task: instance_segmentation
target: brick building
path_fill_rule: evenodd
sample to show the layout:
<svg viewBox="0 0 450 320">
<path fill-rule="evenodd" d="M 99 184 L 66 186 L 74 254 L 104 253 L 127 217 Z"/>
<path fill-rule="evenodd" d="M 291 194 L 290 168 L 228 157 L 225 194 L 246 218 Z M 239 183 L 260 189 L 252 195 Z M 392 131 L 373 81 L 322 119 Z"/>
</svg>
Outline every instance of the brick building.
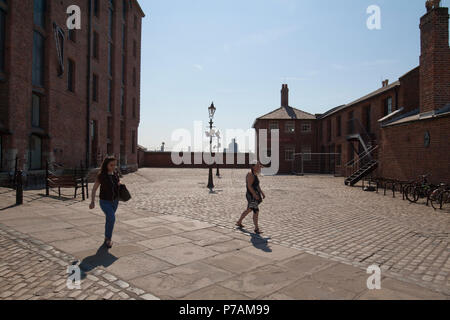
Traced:
<svg viewBox="0 0 450 320">
<path fill-rule="evenodd" d="M 136 0 L 62 0 L 58 1 L 40 0 L 9 1 L 0 0 L 0 171 L 8 171 L 13 169 L 16 156 L 20 169 L 27 171 L 38 171 L 44 169 L 46 161 L 59 163 L 65 167 L 98 166 L 105 155 L 114 155 L 119 158 L 122 166 L 132 169 L 137 168 L 137 139 L 140 111 L 141 24 L 144 13 Z M 81 16 L 81 30 L 68 30 L 67 23 L 67 10 L 70 5 L 79 5 Z"/>
<path fill-rule="evenodd" d="M 306 158 L 305 163 L 317 161 L 314 168 L 320 167 L 319 172 L 330 172 L 330 167 L 340 175 L 349 176 L 356 172 L 404 180 L 413 179 L 422 174 L 431 173 L 433 182 L 440 180 L 450 182 L 450 62 L 448 8 L 436 7 L 429 10 L 421 19 L 420 25 L 421 35 L 421 48 L 420 65 L 390 84 L 388 80 L 383 81 L 380 88 L 350 103 L 332 109 L 323 114 L 314 116 L 287 106 L 287 85 L 283 85 L 282 94 L 282 107 L 265 116 L 258 118 L 253 127 L 257 130 L 271 128 L 280 130 L 280 173 L 292 173 L 293 161 L 292 153 L 305 153 L 309 150 L 325 154 L 336 153 L 335 157 L 324 156 L 316 159 Z M 311 134 L 305 139 L 300 125 L 305 122 L 311 123 Z"/>
</svg>

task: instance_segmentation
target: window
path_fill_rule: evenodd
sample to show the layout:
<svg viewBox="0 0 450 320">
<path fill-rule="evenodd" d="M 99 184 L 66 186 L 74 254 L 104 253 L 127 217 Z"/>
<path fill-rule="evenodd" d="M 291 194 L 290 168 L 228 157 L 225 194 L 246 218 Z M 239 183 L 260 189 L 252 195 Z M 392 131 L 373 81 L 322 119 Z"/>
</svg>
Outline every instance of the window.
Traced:
<svg viewBox="0 0 450 320">
<path fill-rule="evenodd" d="M 133 98 L 132 105 L 132 112 L 133 118 L 136 118 L 136 98 Z"/>
<path fill-rule="evenodd" d="M 295 131 L 295 122 L 293 121 L 289 121 L 285 123 L 285 132 L 288 133 L 294 133 Z"/>
<path fill-rule="evenodd" d="M 341 165 L 342 153 L 342 146 L 340 145 L 338 145 L 336 149 L 336 154 L 337 152 L 336 159 L 336 165 L 339 166 Z"/>
<path fill-rule="evenodd" d="M 304 133 L 310 133 L 311 131 L 311 123 L 307 122 L 303 122 L 301 125 L 301 132 Z"/>
<path fill-rule="evenodd" d="M 123 141 L 125 140 L 125 126 L 124 121 L 121 121 L 120 124 L 120 140 Z"/>
<path fill-rule="evenodd" d="M 46 0 L 34 0 L 34 14 L 33 12 L 34 20 L 34 24 L 42 28 L 45 28 L 45 18 L 46 4 Z"/>
<path fill-rule="evenodd" d="M 132 139 L 131 143 L 132 147 L 132 153 L 135 154 L 136 152 L 136 132 L 134 131 L 132 131 Z"/>
<path fill-rule="evenodd" d="M 328 119 L 327 122 L 327 141 L 331 141 L 332 137 L 332 124 L 331 119 Z"/>
<path fill-rule="evenodd" d="M 112 113 L 112 80 L 108 80 L 108 112 Z"/>
<path fill-rule="evenodd" d="M 311 146 L 302 146 L 302 157 L 303 161 L 311 161 Z"/>
<path fill-rule="evenodd" d="M 113 127 L 113 119 L 112 117 L 108 117 L 107 120 L 107 137 L 108 139 L 112 139 Z"/>
<path fill-rule="evenodd" d="M 98 76 L 95 74 L 93 74 L 93 85 L 92 92 L 93 96 L 92 97 L 93 101 L 98 102 Z"/>
<path fill-rule="evenodd" d="M 354 112 L 352 111 L 351 110 L 348 114 L 348 134 L 350 134 L 354 133 Z"/>
<path fill-rule="evenodd" d="M 136 68 L 133 68 L 133 86 L 136 87 L 137 83 L 137 75 Z"/>
<path fill-rule="evenodd" d="M 137 44 L 136 40 L 133 40 L 133 55 L 136 59 L 137 55 Z"/>
<path fill-rule="evenodd" d="M 295 148 L 291 147 L 287 147 L 285 150 L 285 160 L 288 161 L 293 161 L 294 159 Z"/>
<path fill-rule="evenodd" d="M 279 128 L 278 122 L 274 121 L 271 121 L 269 124 L 269 130 L 278 130 Z"/>
<path fill-rule="evenodd" d="M 338 117 L 337 115 L 336 124 L 336 136 L 339 137 L 342 135 L 342 119 L 340 115 Z"/>
<path fill-rule="evenodd" d="M 93 7 L 94 16 L 98 18 L 99 16 L 99 0 L 94 0 L 93 5 L 94 9 Z"/>
<path fill-rule="evenodd" d="M 123 0 L 122 11 L 123 16 L 123 20 L 126 20 L 127 10 L 127 1 L 125 0 Z"/>
<path fill-rule="evenodd" d="M 114 13 L 112 8 L 109 8 L 108 27 L 109 25 L 109 35 L 110 39 L 113 39 L 113 28 L 114 22 L 113 15 Z"/>
<path fill-rule="evenodd" d="M 38 32 L 34 30 L 33 45 L 33 57 L 32 66 L 33 64 L 32 71 L 32 84 L 36 86 L 43 87 L 44 85 L 44 68 L 45 54 L 44 50 L 45 50 L 44 44 L 45 40 L 43 36 Z"/>
<path fill-rule="evenodd" d="M 138 19 L 136 15 L 134 17 L 134 29 L 137 30 L 138 28 Z"/>
<path fill-rule="evenodd" d="M 126 68 L 126 60 L 125 55 L 122 55 L 122 83 L 125 84 Z"/>
<path fill-rule="evenodd" d="M 370 105 L 366 107 L 365 112 L 365 124 L 367 133 L 371 133 L 371 107 Z"/>
<path fill-rule="evenodd" d="M 99 37 L 98 33 L 94 31 L 93 34 L 93 55 L 94 59 L 99 59 Z"/>
<path fill-rule="evenodd" d="M 121 115 L 124 116 L 125 112 L 125 99 L 124 88 L 121 88 Z"/>
<path fill-rule="evenodd" d="M 393 112 L 392 97 L 388 97 L 385 101 L 384 108 L 384 114 L 385 116 Z"/>
<path fill-rule="evenodd" d="M 109 43 L 108 48 L 108 71 L 110 76 L 113 76 L 113 47 L 112 43 Z"/>
<path fill-rule="evenodd" d="M 68 32 L 68 39 L 72 41 L 72 42 L 76 42 L 76 30 L 74 29 L 69 29 Z"/>
<path fill-rule="evenodd" d="M 35 135 L 31 135 L 30 139 L 29 164 L 29 169 L 32 170 L 40 170 L 42 167 L 42 142 L 41 138 Z"/>
<path fill-rule="evenodd" d="M 41 127 L 40 126 L 40 109 L 41 99 L 39 95 L 34 94 L 33 93 L 32 98 L 31 117 L 32 127 L 37 128 Z"/>
<path fill-rule="evenodd" d="M 68 90 L 72 92 L 76 91 L 75 90 L 75 63 L 73 60 L 69 59 L 68 62 Z"/>
<path fill-rule="evenodd" d="M 348 162 L 352 161 L 353 159 L 354 161 L 354 148 L 352 143 L 350 142 L 348 145 Z"/>
<path fill-rule="evenodd" d="M 6 15 L 5 11 L 1 9 L 1 6 L 0 8 L 0 72 L 4 72 L 5 70 L 5 56 L 6 26 Z"/>
</svg>

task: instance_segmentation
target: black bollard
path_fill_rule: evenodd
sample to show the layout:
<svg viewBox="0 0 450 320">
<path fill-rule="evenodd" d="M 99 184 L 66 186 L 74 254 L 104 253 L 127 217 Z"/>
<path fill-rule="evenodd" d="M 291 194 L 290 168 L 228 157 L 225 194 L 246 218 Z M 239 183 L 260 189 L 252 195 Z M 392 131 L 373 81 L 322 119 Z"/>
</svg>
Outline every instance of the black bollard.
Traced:
<svg viewBox="0 0 450 320">
<path fill-rule="evenodd" d="M 18 170 L 16 174 L 16 205 L 22 205 L 23 203 L 23 186 L 22 171 Z"/>
</svg>

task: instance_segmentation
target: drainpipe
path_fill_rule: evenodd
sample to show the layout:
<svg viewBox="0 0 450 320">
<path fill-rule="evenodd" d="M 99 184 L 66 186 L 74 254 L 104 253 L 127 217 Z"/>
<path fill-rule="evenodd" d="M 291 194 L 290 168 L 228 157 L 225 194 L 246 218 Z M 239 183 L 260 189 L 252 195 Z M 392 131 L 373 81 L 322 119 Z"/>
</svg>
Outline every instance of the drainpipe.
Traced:
<svg viewBox="0 0 450 320">
<path fill-rule="evenodd" d="M 86 130 L 86 168 L 90 168 L 90 150 L 91 146 L 90 135 L 90 126 L 91 128 L 90 121 L 91 115 L 90 106 L 90 99 L 91 93 L 90 95 L 91 81 L 91 44 L 92 22 L 92 0 L 87 0 L 88 4 L 88 44 L 87 49 L 88 47 L 87 60 L 87 82 L 86 80 L 87 86 L 87 97 Z"/>
</svg>

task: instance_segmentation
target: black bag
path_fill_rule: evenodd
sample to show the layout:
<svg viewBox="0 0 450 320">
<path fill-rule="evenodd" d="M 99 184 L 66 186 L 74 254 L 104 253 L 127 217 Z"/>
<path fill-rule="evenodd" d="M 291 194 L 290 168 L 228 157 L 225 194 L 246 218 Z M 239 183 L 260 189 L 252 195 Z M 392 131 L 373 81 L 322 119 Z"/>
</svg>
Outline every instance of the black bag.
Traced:
<svg viewBox="0 0 450 320">
<path fill-rule="evenodd" d="M 128 190 L 124 184 L 121 184 L 119 187 L 119 200 L 125 202 L 129 201 L 131 198 L 131 196 Z"/>
</svg>

